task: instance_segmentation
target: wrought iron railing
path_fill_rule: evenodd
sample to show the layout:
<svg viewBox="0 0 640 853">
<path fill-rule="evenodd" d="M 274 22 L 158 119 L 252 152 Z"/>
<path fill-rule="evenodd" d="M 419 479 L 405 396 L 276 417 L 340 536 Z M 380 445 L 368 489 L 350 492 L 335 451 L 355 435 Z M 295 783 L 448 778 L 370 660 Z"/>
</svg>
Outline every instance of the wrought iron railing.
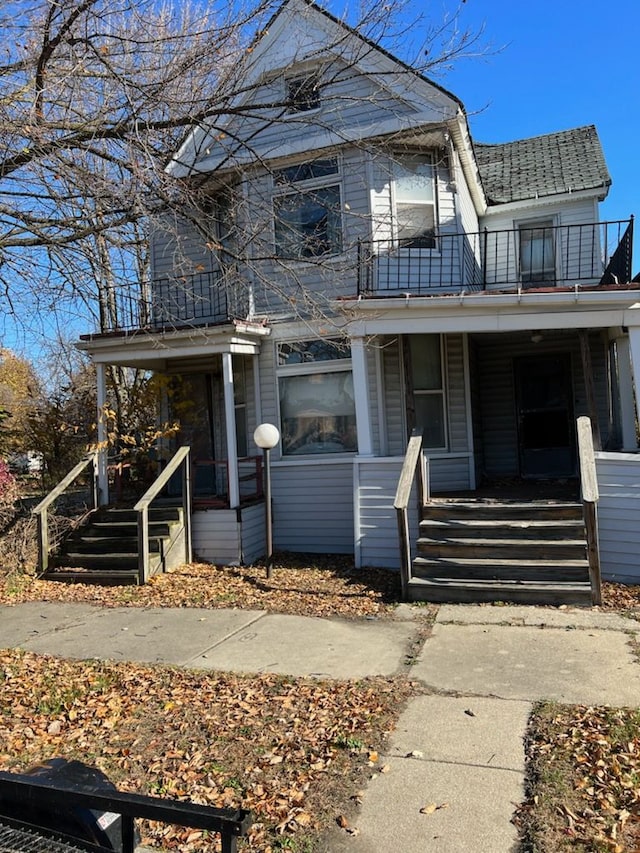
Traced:
<svg viewBox="0 0 640 853">
<path fill-rule="evenodd" d="M 120 284 L 109 293 L 106 302 L 108 309 L 103 314 L 101 323 L 103 332 L 143 330 L 160 331 L 227 322 L 231 320 L 246 317 L 248 312 L 248 295 L 236 277 L 231 278 L 220 270 L 215 270 L 180 276 L 158 278 L 149 282 Z"/>
<path fill-rule="evenodd" d="M 436 233 L 431 249 L 407 247 L 394 240 L 363 241 L 359 246 L 358 294 L 362 296 L 389 296 L 407 293 L 419 295 L 440 292 L 474 291 L 488 289 L 526 289 L 563 286 L 578 287 L 629 283 L 632 278 L 632 255 L 633 221 L 629 220 L 570 225 L 550 225 L 535 222 L 515 229 L 464 233 Z"/>
</svg>

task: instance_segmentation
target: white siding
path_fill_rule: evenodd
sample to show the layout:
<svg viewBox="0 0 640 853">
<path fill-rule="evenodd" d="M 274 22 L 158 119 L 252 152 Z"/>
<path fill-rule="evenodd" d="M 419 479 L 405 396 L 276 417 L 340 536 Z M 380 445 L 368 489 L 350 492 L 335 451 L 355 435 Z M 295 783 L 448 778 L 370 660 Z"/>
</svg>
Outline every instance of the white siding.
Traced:
<svg viewBox="0 0 640 853">
<path fill-rule="evenodd" d="M 300 552 L 341 553 L 353 553 L 353 530 L 352 459 L 336 461 L 325 458 L 322 462 L 274 463 L 272 470 L 273 518 L 274 530 L 274 549 Z"/>
<path fill-rule="evenodd" d="M 218 565 L 239 565 L 241 561 L 240 524 L 235 510 L 229 510 L 211 509 L 213 510 L 195 511 L 192 516 L 192 533 L 194 554 L 201 560 Z"/>
<path fill-rule="evenodd" d="M 600 498 L 598 506 L 598 524 L 601 566 L 603 577 L 608 580 L 640 584 L 640 454 L 596 452 L 596 466 Z"/>
<path fill-rule="evenodd" d="M 246 565 L 254 562 L 266 553 L 265 507 L 264 502 L 241 508 L 242 525 L 241 530 L 242 552 L 242 562 Z"/>
<path fill-rule="evenodd" d="M 520 211 L 489 213 L 480 221 L 480 229 L 486 228 L 491 232 L 513 231 L 509 234 L 488 235 L 486 262 L 488 289 L 500 289 L 505 282 L 514 284 L 518 276 L 518 236 L 514 229 L 528 221 L 537 221 L 553 219 L 555 224 L 563 227 L 558 231 L 555 249 L 557 266 L 566 268 L 566 273 L 570 278 L 573 271 L 582 284 L 597 284 L 600 279 L 587 279 L 578 271 L 592 268 L 592 260 L 599 257 L 598 233 L 596 228 L 592 235 L 595 243 L 585 238 L 585 234 L 578 229 L 568 231 L 567 226 L 588 225 L 598 221 L 597 211 L 591 198 L 572 202 L 528 206 Z"/>
</svg>

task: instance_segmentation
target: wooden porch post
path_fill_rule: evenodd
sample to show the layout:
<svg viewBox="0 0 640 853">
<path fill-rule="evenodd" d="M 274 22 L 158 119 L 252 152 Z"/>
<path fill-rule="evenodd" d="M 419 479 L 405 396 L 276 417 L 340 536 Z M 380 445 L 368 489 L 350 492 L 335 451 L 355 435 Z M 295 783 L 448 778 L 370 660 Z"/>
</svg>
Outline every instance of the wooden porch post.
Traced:
<svg viewBox="0 0 640 853">
<path fill-rule="evenodd" d="M 633 382 L 635 387 L 636 417 L 640 423 L 640 326 L 628 326 L 630 352 L 633 377 Z"/>
<path fill-rule="evenodd" d="M 616 349 L 616 365 L 620 411 L 620 423 L 622 435 L 622 451 L 633 452 L 637 450 L 638 446 L 636 431 L 636 416 L 634 404 L 633 376 L 632 371 L 630 345 L 628 336 L 616 337 L 615 343 Z"/>
<path fill-rule="evenodd" d="M 222 356 L 225 417 L 227 454 L 228 464 L 228 495 L 230 508 L 238 507 L 240 502 L 236 431 L 235 403 L 232 354 L 226 351 Z"/>
<path fill-rule="evenodd" d="M 351 341 L 352 370 L 353 378 L 358 446 L 358 456 L 373 456 L 373 447 L 369 403 L 369 389 L 366 348 L 362 337 L 353 337 Z"/>
<path fill-rule="evenodd" d="M 101 363 L 96 363 L 97 400 L 97 436 L 99 447 L 97 467 L 98 491 L 98 505 L 103 506 L 109 504 L 109 492 L 107 467 L 108 451 L 106 444 L 107 440 L 107 426 L 105 421 L 106 389 L 105 366 Z"/>
</svg>

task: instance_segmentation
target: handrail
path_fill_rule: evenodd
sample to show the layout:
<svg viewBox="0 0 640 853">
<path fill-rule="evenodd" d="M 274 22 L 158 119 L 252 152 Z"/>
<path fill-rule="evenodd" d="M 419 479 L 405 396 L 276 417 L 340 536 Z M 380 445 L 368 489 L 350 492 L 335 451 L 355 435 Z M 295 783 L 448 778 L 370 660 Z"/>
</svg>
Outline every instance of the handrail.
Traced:
<svg viewBox="0 0 640 853">
<path fill-rule="evenodd" d="M 47 496 L 32 509 L 32 514 L 37 517 L 38 537 L 38 573 L 42 574 L 47 571 L 49 563 L 49 555 L 50 549 L 48 533 L 48 509 L 55 500 L 73 483 L 90 463 L 93 469 L 91 494 L 92 498 L 92 509 L 97 509 L 99 502 L 98 473 L 98 453 L 94 451 L 90 453 L 73 468 Z"/>
<path fill-rule="evenodd" d="M 135 847 L 134 818 L 141 818 L 193 828 L 198 828 L 221 834 L 222 853 L 236 853 L 238 838 L 246 835 L 252 821 L 251 813 L 245 809 L 221 808 L 187 802 L 180 802 L 104 788 L 100 790 L 93 786 L 82 787 L 76 783 L 54 781 L 23 775 L 0 772 L 0 795 L 9 802 L 16 800 L 53 810 L 68 812 L 75 808 L 96 809 L 122 816 L 122 850 L 126 853 L 133 853 Z"/>
<path fill-rule="evenodd" d="M 599 493 L 596 470 L 592 426 L 590 418 L 586 416 L 582 416 L 577 419 L 577 431 L 580 473 L 581 493 L 587 542 L 587 554 L 589 565 L 589 572 L 592 595 L 592 603 L 599 606 L 602 602 L 602 584 L 598 541 L 597 518 L 597 505 L 599 498 Z"/>
<path fill-rule="evenodd" d="M 420 507 L 424 505 L 430 501 L 427 462 L 422 453 L 422 440 L 423 432 L 421 427 L 413 430 L 409 440 L 397 487 L 394 503 L 397 519 L 400 549 L 402 598 L 406 600 L 411 573 L 411 553 L 408 508 L 411 490 L 417 471 Z"/>
<path fill-rule="evenodd" d="M 182 466 L 182 502 L 185 548 L 185 562 L 189 563 L 192 559 L 191 528 L 191 493 L 190 446 L 182 446 L 175 454 L 164 469 L 134 506 L 134 510 L 138 513 L 138 557 L 139 579 L 140 584 L 146 583 L 149 578 L 149 508 L 151 504 L 178 469 Z"/>
</svg>

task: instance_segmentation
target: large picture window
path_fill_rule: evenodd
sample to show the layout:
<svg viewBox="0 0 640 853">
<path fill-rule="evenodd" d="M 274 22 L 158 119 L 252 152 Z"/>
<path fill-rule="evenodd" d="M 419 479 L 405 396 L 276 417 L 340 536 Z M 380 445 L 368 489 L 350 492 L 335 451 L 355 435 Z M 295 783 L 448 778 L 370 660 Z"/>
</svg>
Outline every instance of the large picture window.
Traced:
<svg viewBox="0 0 640 853">
<path fill-rule="evenodd" d="M 410 337 L 411 368 L 416 425 L 423 428 L 423 447 L 435 449 L 445 449 L 447 442 L 446 415 L 441 340 L 440 335 L 415 335 Z"/>
<path fill-rule="evenodd" d="M 277 257 L 295 259 L 314 258 L 342 252 L 341 189 L 336 181 L 339 166 L 334 158 L 295 165 L 278 171 L 274 176 L 275 193 L 273 202 L 275 246 Z"/>
<path fill-rule="evenodd" d="M 293 343 L 280 344 L 278 348 L 278 377 L 283 455 L 327 454 L 357 451 L 356 422 L 353 382 L 349 348 L 336 341 L 313 340 Z"/>
</svg>

